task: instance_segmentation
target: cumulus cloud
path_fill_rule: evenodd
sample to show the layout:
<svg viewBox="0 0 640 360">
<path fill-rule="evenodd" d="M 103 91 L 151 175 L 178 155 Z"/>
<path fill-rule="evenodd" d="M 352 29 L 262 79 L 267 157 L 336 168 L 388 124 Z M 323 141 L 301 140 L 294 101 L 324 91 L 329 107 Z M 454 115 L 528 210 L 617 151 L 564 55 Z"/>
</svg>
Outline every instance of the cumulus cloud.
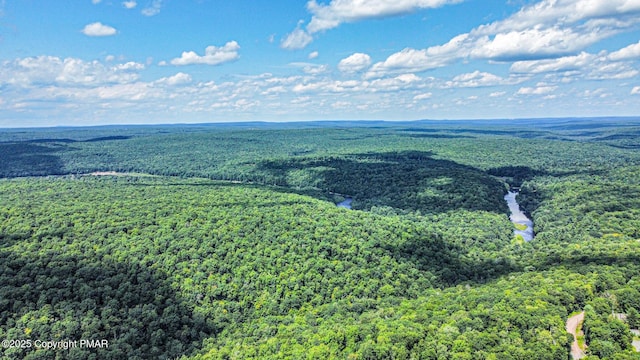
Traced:
<svg viewBox="0 0 640 360">
<path fill-rule="evenodd" d="M 191 75 L 181 72 L 169 77 L 165 77 L 157 80 L 156 83 L 169 85 L 172 86 L 191 83 L 192 79 Z"/>
<path fill-rule="evenodd" d="M 520 61 L 516 62 L 511 65 L 511 71 L 517 73 L 530 73 L 535 74 L 552 72 L 569 71 L 581 69 L 594 61 L 596 56 L 582 51 L 579 55 L 562 57 L 555 59 L 536 60 L 526 61 Z"/>
<path fill-rule="evenodd" d="M 327 65 L 322 65 L 310 64 L 303 67 L 303 72 L 310 75 L 316 75 L 325 73 L 329 70 Z"/>
<path fill-rule="evenodd" d="M 640 2 L 633 0 L 609 0 L 605 1 L 583 0 L 544 0 L 532 5 L 524 7 L 515 14 L 504 20 L 481 26 L 473 31 L 474 34 L 483 35 L 488 35 L 506 32 L 524 30 L 532 28 L 542 24 L 555 24 L 559 25 L 574 24 L 586 20 L 593 19 L 597 19 L 601 20 L 612 17 L 617 17 L 625 14 L 630 15 L 640 12 Z M 602 25 L 603 21 L 597 21 L 590 24 L 594 26 L 599 24 Z"/>
<path fill-rule="evenodd" d="M 402 89 L 406 89 L 414 87 L 416 84 L 420 83 L 422 79 L 418 76 L 412 73 L 408 73 L 406 74 L 402 74 L 393 78 L 383 79 L 377 79 L 371 82 L 369 86 L 370 88 L 375 90 L 394 91 Z"/>
<path fill-rule="evenodd" d="M 514 79 L 505 79 L 499 76 L 490 73 L 478 71 L 473 71 L 475 72 L 462 74 L 455 77 L 450 81 L 446 82 L 444 88 L 451 88 L 455 87 L 459 88 L 464 87 L 477 87 L 492 86 L 512 84 L 514 83 Z"/>
<path fill-rule="evenodd" d="M 137 6 L 137 2 L 134 0 L 130 0 L 132 1 L 124 1 L 122 4 L 125 8 L 130 9 L 132 9 L 136 7 Z"/>
<path fill-rule="evenodd" d="M 423 87 L 423 79 L 413 74 L 403 74 L 392 78 L 378 79 L 372 81 L 362 80 L 348 80 L 344 81 L 325 79 L 317 81 L 305 81 L 295 84 L 292 89 L 296 93 L 314 92 L 315 93 L 343 93 L 347 92 L 354 93 L 354 92 L 361 93 L 365 92 L 369 93 L 384 92 L 389 92 L 414 89 Z"/>
<path fill-rule="evenodd" d="M 60 85 L 71 84 L 87 86 L 106 83 L 130 83 L 139 79 L 139 72 L 145 68 L 143 64 L 132 62 L 107 66 L 98 61 L 86 61 L 75 58 L 68 58 L 62 59 L 58 57 L 46 56 L 39 56 L 6 61 L 0 67 L 0 84 L 8 84 L 25 87 L 33 85 L 50 85 L 55 84 Z"/>
<path fill-rule="evenodd" d="M 539 85 L 535 87 L 523 87 L 518 90 L 517 94 L 520 95 L 545 95 L 555 91 L 557 88 L 557 86 Z"/>
<path fill-rule="evenodd" d="M 636 86 L 631 90 L 631 94 L 634 95 L 639 95 L 640 93 L 640 86 Z"/>
<path fill-rule="evenodd" d="M 314 59 L 318 57 L 319 56 L 319 52 L 318 51 L 314 51 L 312 52 L 308 55 L 309 60 L 310 59 Z"/>
<path fill-rule="evenodd" d="M 87 25 L 82 29 L 82 33 L 88 36 L 100 37 L 101 36 L 109 36 L 117 34 L 117 30 L 111 26 L 105 25 L 99 22 L 95 22 Z"/>
<path fill-rule="evenodd" d="M 275 95 L 283 93 L 286 93 L 287 91 L 284 86 L 276 86 L 268 88 L 261 92 L 261 95 L 269 96 L 271 95 Z"/>
<path fill-rule="evenodd" d="M 91 89 L 83 94 L 69 89 L 69 94 L 75 95 L 76 97 L 87 98 L 97 98 L 103 100 L 114 100 L 137 101 L 152 97 L 155 91 L 146 83 L 134 83 L 130 84 L 119 84 L 108 86 L 103 86 Z"/>
<path fill-rule="evenodd" d="M 478 27 L 470 32 L 471 37 L 485 40 L 472 52 L 471 56 L 499 60 L 522 60 L 558 57 L 573 54 L 601 40 L 633 26 L 633 21 L 625 21 L 625 17 L 632 16 L 640 11 L 640 1 L 620 0 L 597 1 L 589 0 L 544 0 L 534 4 L 523 7 L 520 11 L 506 19 Z"/>
<path fill-rule="evenodd" d="M 503 61 L 533 59 L 556 57 L 574 53 L 610 35 L 608 32 L 577 32 L 570 28 L 545 28 L 537 27 L 529 29 L 496 34 L 491 40 L 487 37 L 479 38 L 470 54 L 473 58 L 482 58 Z"/>
<path fill-rule="evenodd" d="M 414 96 L 413 99 L 415 101 L 417 101 L 429 99 L 431 98 L 433 94 L 430 92 L 426 92 L 428 93 L 424 93 Z"/>
<path fill-rule="evenodd" d="M 307 9 L 312 15 L 311 21 L 308 24 L 305 29 L 300 28 L 301 24 L 286 37 L 281 46 L 286 49 L 300 49 L 305 47 L 313 41 L 313 34 L 335 28 L 341 24 L 347 22 L 355 22 L 368 19 L 379 18 L 394 16 L 410 13 L 420 9 L 437 8 L 449 4 L 461 2 L 463 0 L 370 0 L 365 2 L 362 0 L 332 0 L 327 4 L 322 4 L 314 0 L 307 1 Z"/>
<path fill-rule="evenodd" d="M 462 59 L 483 59 L 495 61 L 528 61 L 559 58 L 578 54 L 587 47 L 608 37 L 633 28 L 637 22 L 632 19 L 640 13 L 640 1 L 622 0 L 599 1 L 587 0 L 544 0 L 531 5 L 524 6 L 520 11 L 505 19 L 481 26 L 454 37 L 447 43 L 423 49 L 415 49 L 407 48 L 389 56 L 386 60 L 373 65 L 367 76 L 372 77 L 380 77 L 395 73 L 409 71 L 415 72 L 428 70 L 447 65 Z M 627 56 L 635 56 L 637 50 L 635 44 L 612 56 L 620 59 Z"/>
<path fill-rule="evenodd" d="M 192 51 L 183 52 L 180 58 L 173 59 L 170 63 L 173 65 L 184 65 L 197 64 L 216 65 L 237 60 L 239 57 L 238 51 L 240 47 L 236 41 L 229 41 L 223 47 L 209 46 L 205 49 L 205 54 L 201 56 Z"/>
<path fill-rule="evenodd" d="M 304 30 L 299 27 L 289 34 L 288 34 L 286 38 L 282 40 L 281 44 L 281 48 L 289 50 L 295 50 L 304 48 L 313 41 L 313 37 L 308 33 Z"/>
<path fill-rule="evenodd" d="M 374 64 L 365 76 L 369 78 L 377 77 L 381 77 L 391 73 L 414 72 L 418 72 L 437 68 L 445 66 L 453 62 L 457 58 L 462 57 L 469 52 L 468 34 L 463 34 L 453 38 L 447 43 L 443 45 L 430 47 L 426 49 L 418 50 L 410 48 L 406 48 L 388 57 L 385 61 Z"/>
<path fill-rule="evenodd" d="M 617 51 L 613 52 L 608 56 L 610 60 L 617 61 L 623 60 L 640 59 L 640 40 L 639 42 L 628 46 L 624 48 Z"/>
<path fill-rule="evenodd" d="M 544 74 L 548 76 L 552 74 L 556 74 L 563 77 L 563 81 L 567 82 L 572 79 L 583 78 L 594 80 L 617 79 L 625 79 L 633 77 L 640 73 L 633 65 L 627 61 L 616 61 L 612 59 L 625 60 L 634 52 L 634 45 L 628 47 L 609 54 L 602 52 L 596 55 L 584 52 L 574 56 L 567 56 L 554 59 L 523 61 L 514 62 L 511 66 L 511 72 L 518 74 Z"/>
<path fill-rule="evenodd" d="M 336 27 L 345 22 L 353 22 L 368 19 L 400 15 L 410 13 L 420 9 L 435 8 L 445 5 L 459 2 L 462 0 L 368 0 L 365 5 L 363 0 L 333 0 L 328 4 L 319 4 L 314 0 L 310 0 L 307 4 L 308 11 L 313 15 L 311 20 L 307 27 L 307 32 L 314 33 L 331 29 Z"/>
<path fill-rule="evenodd" d="M 287 65 L 295 68 L 299 68 L 306 74 L 313 75 L 317 75 L 325 73 L 329 71 L 328 65 L 324 64 L 317 64 L 305 62 L 294 62 Z"/>
<path fill-rule="evenodd" d="M 616 80 L 633 78 L 640 73 L 635 67 L 627 63 L 623 63 L 619 62 L 609 63 L 602 59 L 601 60 L 593 64 L 592 65 L 585 77 L 588 79 L 597 80 Z"/>
<path fill-rule="evenodd" d="M 370 66 L 371 62 L 371 58 L 368 54 L 360 53 L 354 53 L 348 57 L 341 60 L 338 65 L 338 69 L 343 72 L 348 73 L 352 73 L 361 71 L 365 69 Z"/>
</svg>

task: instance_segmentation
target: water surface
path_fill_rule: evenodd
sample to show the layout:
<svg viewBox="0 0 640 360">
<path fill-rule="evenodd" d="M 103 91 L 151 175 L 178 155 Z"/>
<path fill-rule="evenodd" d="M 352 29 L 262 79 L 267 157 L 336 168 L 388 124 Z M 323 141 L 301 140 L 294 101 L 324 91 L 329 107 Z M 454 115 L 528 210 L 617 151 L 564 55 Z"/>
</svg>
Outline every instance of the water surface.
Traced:
<svg viewBox="0 0 640 360">
<path fill-rule="evenodd" d="M 529 241 L 533 240 L 534 236 L 533 225 L 533 221 L 526 216 L 521 210 L 519 205 L 516 199 L 518 192 L 510 191 L 505 195 L 504 199 L 506 200 L 510 210 L 510 220 L 515 224 L 520 224 L 528 227 L 524 230 L 515 230 L 514 233 L 516 235 L 521 235 L 525 241 Z"/>
</svg>

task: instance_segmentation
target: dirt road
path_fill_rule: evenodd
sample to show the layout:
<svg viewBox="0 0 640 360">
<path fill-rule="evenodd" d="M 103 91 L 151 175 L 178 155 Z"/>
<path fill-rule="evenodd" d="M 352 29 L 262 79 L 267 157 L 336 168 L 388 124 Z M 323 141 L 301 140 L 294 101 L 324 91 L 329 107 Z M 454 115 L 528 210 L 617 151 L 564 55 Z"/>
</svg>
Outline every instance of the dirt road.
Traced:
<svg viewBox="0 0 640 360">
<path fill-rule="evenodd" d="M 579 347 L 577 339 L 578 334 L 577 333 L 577 328 L 580 323 L 584 321 L 584 312 L 575 315 L 569 318 L 566 323 L 566 331 L 573 335 L 574 340 L 571 347 L 571 354 L 574 359 L 581 359 L 586 356 L 583 350 Z"/>
</svg>

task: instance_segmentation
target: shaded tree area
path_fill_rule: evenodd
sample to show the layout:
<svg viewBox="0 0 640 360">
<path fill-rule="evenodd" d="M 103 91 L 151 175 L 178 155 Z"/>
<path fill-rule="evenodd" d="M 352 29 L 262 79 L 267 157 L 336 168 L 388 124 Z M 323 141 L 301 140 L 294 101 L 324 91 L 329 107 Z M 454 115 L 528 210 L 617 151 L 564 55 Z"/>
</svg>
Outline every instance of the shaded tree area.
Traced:
<svg viewBox="0 0 640 360">
<path fill-rule="evenodd" d="M 273 182 L 282 186 L 305 188 L 311 187 L 354 197 L 354 208 L 370 210 L 373 206 L 388 206 L 401 210 L 429 213 L 444 212 L 459 209 L 474 211 L 495 211 L 501 213 L 507 213 L 506 206 L 502 197 L 504 193 L 504 185 L 492 177 L 477 169 L 446 160 L 433 159 L 433 153 L 414 151 L 360 154 L 338 157 L 265 161 L 257 165 L 257 170 L 266 172 Z"/>
<path fill-rule="evenodd" d="M 78 359 L 115 359 L 130 358 L 167 359 L 189 353 L 198 348 L 203 339 L 214 335 L 214 329 L 206 320 L 193 312 L 193 306 L 178 296 L 168 280 L 159 273 L 135 263 L 128 264 L 100 258 L 94 253 L 80 254 L 61 254 L 57 246 L 52 246 L 35 254 L 32 247 L 28 252 L 0 251 L 0 310 L 1 335 L 6 339 L 14 339 L 58 341 L 69 340 L 108 340 L 109 347 L 92 349 L 79 347 L 59 351 L 64 353 L 63 358 Z M 36 349 L 35 344 L 29 349 L 3 349 L 3 357 L 18 359 L 52 358 L 55 351 L 48 349 Z"/>
<path fill-rule="evenodd" d="M 15 143 L 0 143 L 0 178 L 5 177 L 39 176 L 48 175 L 59 175 L 65 173 L 63 162 L 57 152 L 65 150 L 66 146 L 56 143 L 39 145 L 41 144 L 17 142 Z"/>
</svg>

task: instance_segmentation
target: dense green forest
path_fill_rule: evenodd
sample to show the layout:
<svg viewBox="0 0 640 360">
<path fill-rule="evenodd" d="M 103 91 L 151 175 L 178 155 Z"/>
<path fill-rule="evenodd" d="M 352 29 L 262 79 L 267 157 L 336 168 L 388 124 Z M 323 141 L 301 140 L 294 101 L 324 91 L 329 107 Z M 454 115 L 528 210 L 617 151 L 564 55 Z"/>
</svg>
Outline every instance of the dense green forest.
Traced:
<svg viewBox="0 0 640 360">
<path fill-rule="evenodd" d="M 0 311 L 0 337 L 32 346 L 3 346 L 0 352 L 7 359 L 496 359 L 569 359 L 573 336 L 564 329 L 569 316 L 584 312 L 580 341 L 589 359 L 639 359 L 630 329 L 638 329 L 640 303 L 640 119 L 570 119 L 391 123 L 375 122 L 137 126 L 0 130 Z M 515 237 L 503 197 L 509 188 L 521 188 L 518 201 L 535 223 L 535 239 L 527 243 Z M 110 346 L 101 348 L 43 349 L 32 345 L 37 340 L 57 341 L 106 338 Z M 353 211 L 334 206 L 346 197 L 353 198 Z"/>
</svg>

